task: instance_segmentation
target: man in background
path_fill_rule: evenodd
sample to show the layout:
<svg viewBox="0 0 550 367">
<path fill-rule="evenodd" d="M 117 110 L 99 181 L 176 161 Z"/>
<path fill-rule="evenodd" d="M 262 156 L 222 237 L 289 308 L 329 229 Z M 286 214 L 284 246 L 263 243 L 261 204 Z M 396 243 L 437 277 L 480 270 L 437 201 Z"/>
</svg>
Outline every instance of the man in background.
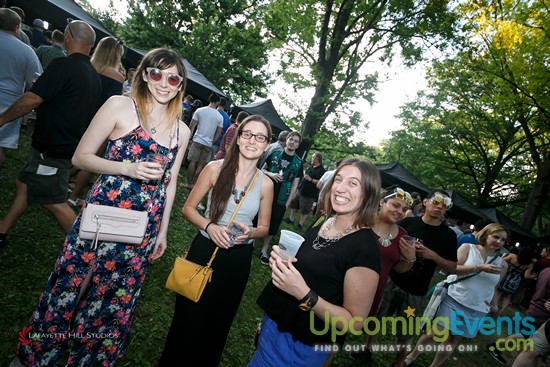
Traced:
<svg viewBox="0 0 550 367">
<path fill-rule="evenodd" d="M 229 146 L 233 140 L 237 132 L 237 129 L 240 124 L 249 114 L 244 111 L 240 111 L 238 114 L 234 123 L 230 125 L 223 137 L 220 147 L 214 157 L 215 160 L 223 159 Z"/>
<path fill-rule="evenodd" d="M 224 97 L 220 97 L 220 102 L 217 109 L 223 119 L 223 124 L 221 133 L 218 139 L 213 144 L 209 161 L 213 159 L 219 148 L 222 140 L 227 130 L 231 124 L 231 120 L 229 116 L 225 111 L 227 105 L 227 101 Z"/>
<path fill-rule="evenodd" d="M 17 13 L 10 9 L 2 8 L 0 11 L 0 49 L 2 53 L 2 65 L 0 69 L 0 113 L 2 113 L 10 107 L 27 89 L 31 87 L 36 74 L 42 74 L 42 68 L 35 53 L 30 47 L 19 40 L 21 19 Z M 0 166 L 4 163 L 5 159 L 6 149 L 17 149 L 21 124 L 21 117 L 16 117 L 0 129 Z"/>
<path fill-rule="evenodd" d="M 297 156 L 296 152 L 301 142 L 301 136 L 298 132 L 294 131 L 289 133 L 286 141 L 284 150 L 279 150 L 275 151 L 267 157 L 263 171 L 274 183 L 274 197 L 272 206 L 272 210 L 268 235 L 263 240 L 263 244 L 261 252 L 260 261 L 265 265 L 269 265 L 269 258 L 267 252 L 269 246 L 272 238 L 277 233 L 285 212 L 296 192 L 300 180 L 303 175 L 302 160 Z"/>
<path fill-rule="evenodd" d="M 194 133 L 188 155 L 189 163 L 187 174 L 187 184 L 183 186 L 188 189 L 192 189 L 196 179 L 209 159 L 213 143 L 218 139 L 221 134 L 223 123 L 222 115 L 218 112 L 217 108 L 220 102 L 220 96 L 212 92 L 209 98 L 209 105 L 196 110 L 192 118 L 190 126 L 191 133 Z M 194 131 L 196 126 L 196 133 Z"/>
<path fill-rule="evenodd" d="M 31 30 L 32 37 L 31 42 L 31 47 L 32 45 L 35 49 L 45 43 L 44 31 L 45 29 L 44 21 L 38 18 L 33 21 L 33 27 Z"/>
<path fill-rule="evenodd" d="M 72 157 L 79 141 L 99 107 L 101 95 L 101 83 L 95 68 L 91 65 L 89 54 L 95 42 L 95 32 L 87 23 L 77 20 L 68 24 L 65 30 L 65 47 L 69 56 L 52 60 L 48 68 L 34 84 L 31 90 L 20 97 L 0 116 L 0 131 L 6 123 L 37 109 L 37 118 L 33 134 L 29 157 L 16 180 L 16 194 L 9 210 L 0 224 L 0 248 L 5 247 L 7 233 L 15 223 L 25 212 L 29 204 L 39 204 L 53 214 L 63 229 L 67 231 L 77 217 L 67 203 L 68 183 Z"/>
<path fill-rule="evenodd" d="M 462 244 L 466 243 L 477 244 L 476 236 L 479 231 L 480 231 L 486 226 L 491 223 L 493 222 L 490 221 L 485 219 L 481 219 L 474 223 L 474 229 L 472 233 L 468 234 L 464 234 L 457 238 L 457 248 L 461 246 Z"/>
<path fill-rule="evenodd" d="M 278 140 L 275 142 L 269 145 L 267 149 L 259 163 L 259 167 L 262 168 L 266 160 L 273 152 L 278 151 L 283 151 L 285 148 L 286 141 L 288 136 L 290 132 L 288 131 L 281 131 L 278 136 Z"/>
<path fill-rule="evenodd" d="M 294 224 L 294 220 L 297 210 L 300 210 L 300 221 L 294 226 L 298 230 L 302 230 L 305 222 L 309 214 L 311 213 L 313 206 L 317 199 L 319 194 L 319 190 L 316 185 L 325 172 L 322 162 L 322 156 L 320 152 L 315 152 L 312 156 L 311 166 L 307 168 L 306 172 L 303 178 L 302 185 L 297 194 L 292 201 L 291 206 L 291 212 L 289 217 L 285 219 L 285 223 Z"/>
<path fill-rule="evenodd" d="M 25 15 L 24 11 L 20 8 L 16 6 L 11 6 L 10 9 L 17 13 L 20 16 L 21 20 L 21 24 L 20 26 L 18 38 L 24 43 L 30 46 L 30 40 L 28 36 L 24 33 L 22 28 L 25 20 Z"/>
<path fill-rule="evenodd" d="M 67 55 L 63 49 L 64 36 L 62 32 L 58 30 L 54 30 L 52 33 L 52 45 L 42 45 L 35 51 L 41 63 L 44 71 L 53 59 L 60 57 L 66 57 Z"/>
</svg>

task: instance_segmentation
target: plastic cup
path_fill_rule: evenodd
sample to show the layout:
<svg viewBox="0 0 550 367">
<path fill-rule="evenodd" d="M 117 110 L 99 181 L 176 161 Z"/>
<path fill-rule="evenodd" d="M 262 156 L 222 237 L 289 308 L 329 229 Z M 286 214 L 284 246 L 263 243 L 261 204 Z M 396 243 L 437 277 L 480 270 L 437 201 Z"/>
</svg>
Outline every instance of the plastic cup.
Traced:
<svg viewBox="0 0 550 367">
<path fill-rule="evenodd" d="M 423 241 L 422 239 L 407 235 L 404 235 L 403 238 L 410 246 L 414 246 L 419 245 L 423 243 Z"/>
<path fill-rule="evenodd" d="M 291 261 L 296 255 L 301 245 L 304 241 L 304 238 L 298 234 L 291 231 L 285 230 L 281 230 L 281 233 L 279 241 L 279 246 L 280 250 L 279 255 L 283 261 Z"/>
<path fill-rule="evenodd" d="M 161 166 L 162 167 L 158 169 L 160 170 L 164 170 L 164 164 L 165 160 L 164 159 L 165 157 L 161 155 L 153 153 L 149 153 L 148 155 L 147 153 L 146 161 L 149 162 L 159 163 Z"/>
</svg>

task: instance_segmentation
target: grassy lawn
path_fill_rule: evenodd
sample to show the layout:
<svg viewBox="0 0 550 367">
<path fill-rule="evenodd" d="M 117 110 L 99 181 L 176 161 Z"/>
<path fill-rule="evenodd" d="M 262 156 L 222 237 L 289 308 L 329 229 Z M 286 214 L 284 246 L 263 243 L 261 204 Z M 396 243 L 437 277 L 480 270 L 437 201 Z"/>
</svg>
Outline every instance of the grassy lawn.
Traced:
<svg viewBox="0 0 550 367">
<path fill-rule="evenodd" d="M 40 207 L 32 206 L 8 234 L 8 247 L 0 253 L 0 365 L 8 365 L 14 355 L 18 334 L 30 316 L 62 246 L 64 234 L 53 217 Z M 164 284 L 173 264 L 174 258 L 186 249 L 197 230 L 184 220 L 180 210 L 189 191 L 179 188 L 172 214 L 169 236 L 169 246 L 163 258 L 151 265 L 133 322 L 131 339 L 125 356 L 117 365 L 122 366 L 155 366 L 162 350 L 173 311 L 174 295 L 165 288 Z M 258 259 L 260 248 L 256 247 L 250 279 L 242 302 L 229 336 L 221 366 L 245 366 L 254 351 L 253 342 L 254 331 L 262 313 L 255 303 L 256 298 L 270 277 L 269 268 L 260 264 Z M 6 162 L 0 169 L 0 216 L 4 215 L 8 209 L 14 193 L 14 180 L 23 164 L 30 144 L 31 128 L 22 132 L 19 151 L 9 151 Z M 486 343 L 494 341 L 496 336 L 485 337 L 481 336 L 470 343 L 478 346 L 478 352 L 456 352 L 445 365 L 454 367 L 475 366 L 492 366 L 497 364 L 483 350 Z M 388 366 L 393 357 L 393 352 L 379 352 L 373 358 L 371 366 Z M 333 362 L 333 366 L 356 366 L 346 353 L 339 352 Z M 429 365 L 433 354 L 426 353 L 417 361 L 416 366 Z M 347 340 L 349 345 L 358 345 L 363 338 L 354 335 Z M 394 346 L 394 338 L 382 336 L 379 342 Z M 511 362 L 517 353 L 505 353 L 505 357 Z M 293 229 L 290 225 L 283 223 L 282 228 Z M 206 354 L 209 342 L 205 341 Z M 516 310 L 510 306 L 510 314 Z M 223 313 L 223 304 L 219 308 Z"/>
</svg>

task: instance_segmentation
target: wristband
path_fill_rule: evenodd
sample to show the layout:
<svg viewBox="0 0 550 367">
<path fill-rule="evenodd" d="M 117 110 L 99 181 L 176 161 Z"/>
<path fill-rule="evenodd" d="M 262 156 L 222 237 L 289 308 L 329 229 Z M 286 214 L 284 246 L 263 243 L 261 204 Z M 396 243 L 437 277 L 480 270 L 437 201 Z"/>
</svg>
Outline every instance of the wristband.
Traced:
<svg viewBox="0 0 550 367">
<path fill-rule="evenodd" d="M 299 308 L 304 311 L 309 311 L 315 306 L 318 301 L 318 296 L 314 291 L 310 289 L 310 290 L 303 299 L 300 300 Z"/>
<path fill-rule="evenodd" d="M 205 226 L 204 231 L 205 232 L 207 233 L 207 230 L 212 223 L 213 222 L 210 222 Z"/>
</svg>

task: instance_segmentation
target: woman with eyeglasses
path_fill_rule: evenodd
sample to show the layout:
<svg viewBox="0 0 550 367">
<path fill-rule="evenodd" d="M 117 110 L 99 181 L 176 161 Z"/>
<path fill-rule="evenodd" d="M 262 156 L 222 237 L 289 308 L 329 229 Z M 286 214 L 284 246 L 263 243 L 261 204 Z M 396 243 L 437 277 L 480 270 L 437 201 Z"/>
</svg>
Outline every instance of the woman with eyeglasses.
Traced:
<svg viewBox="0 0 550 367">
<path fill-rule="evenodd" d="M 421 353 L 426 350 L 426 346 L 434 343 L 435 336 L 449 335 L 442 343 L 443 348 L 438 348 L 430 367 L 437 367 L 442 365 L 450 356 L 463 338 L 471 339 L 475 338 L 482 324 L 481 320 L 490 312 L 498 309 L 495 291 L 499 282 L 505 275 L 507 268 L 506 263 L 499 255 L 509 234 L 509 230 L 500 224 L 492 223 L 483 228 L 476 236 L 477 244 L 464 244 L 458 250 L 458 260 L 456 273 L 447 277 L 446 283 L 456 282 L 449 286 L 447 294 L 443 299 L 427 333 L 420 337 L 414 350 L 405 358 L 404 366 L 412 365 Z M 435 322 L 438 318 L 448 320 L 447 322 Z M 450 329 L 445 334 L 445 328 Z M 462 281 L 454 282 L 462 278 Z M 432 328 L 437 328 L 435 332 Z"/>
<path fill-rule="evenodd" d="M 267 148 L 271 130 L 269 122 L 260 115 L 252 115 L 245 118 L 238 127 L 235 137 L 228 148 L 224 159 L 210 162 L 201 172 L 182 210 L 183 215 L 200 230 L 192 242 L 187 256 L 188 260 L 206 266 L 217 246 L 219 249 L 212 263 L 213 274 L 200 299 L 197 303 L 177 294 L 174 314 L 162 355 L 157 366 L 181 366 L 189 361 L 194 361 L 202 366 L 218 366 L 229 330 L 238 308 L 249 277 L 253 251 L 253 238 L 263 238 L 267 233 L 270 220 L 273 195 L 273 183 L 257 168 L 257 163 Z M 241 234 L 232 233 L 225 228 L 240 201 L 243 201 L 232 223 Z M 204 215 L 200 214 L 196 207 L 208 195 L 207 207 Z M 258 214 L 258 225 L 253 227 L 253 219 Z"/>
<path fill-rule="evenodd" d="M 61 365 L 112 366 L 124 355 L 128 340 L 132 318 L 150 261 L 160 258 L 166 249 L 169 220 L 177 185 L 177 176 L 190 135 L 189 129 L 181 120 L 181 103 L 186 81 L 186 71 L 178 54 L 168 49 L 153 49 L 145 55 L 137 69 L 131 98 L 124 96 L 111 97 L 98 111 L 81 140 L 72 159 L 74 166 L 100 174 L 87 196 L 86 205 L 111 206 L 147 212 L 148 221 L 143 241 L 137 245 L 121 242 L 85 240 L 80 238 L 81 215 L 79 215 L 68 233 L 62 250 L 25 332 L 38 333 L 46 337 L 24 339 L 19 346 L 17 356 L 25 365 L 56 366 Z M 106 140 L 107 146 L 102 156 L 95 155 Z M 154 162 L 147 159 L 151 154 L 155 157 Z"/>
<path fill-rule="evenodd" d="M 325 208 L 329 218 L 321 225 L 307 231 L 294 261 L 284 261 L 279 254 L 279 246 L 274 246 L 269 261 L 272 272 L 272 278 L 258 298 L 257 303 L 264 311 L 256 352 L 248 366 L 322 366 L 329 354 L 329 349 L 315 347 L 342 343 L 345 337 L 341 329 L 353 327 L 357 330 L 362 329 L 364 319 L 368 316 L 379 280 L 380 256 L 371 227 L 374 223 L 379 202 L 380 176 L 375 166 L 368 161 L 352 158 L 344 161 L 336 170 L 333 179 L 328 182 L 325 192 Z"/>
</svg>

